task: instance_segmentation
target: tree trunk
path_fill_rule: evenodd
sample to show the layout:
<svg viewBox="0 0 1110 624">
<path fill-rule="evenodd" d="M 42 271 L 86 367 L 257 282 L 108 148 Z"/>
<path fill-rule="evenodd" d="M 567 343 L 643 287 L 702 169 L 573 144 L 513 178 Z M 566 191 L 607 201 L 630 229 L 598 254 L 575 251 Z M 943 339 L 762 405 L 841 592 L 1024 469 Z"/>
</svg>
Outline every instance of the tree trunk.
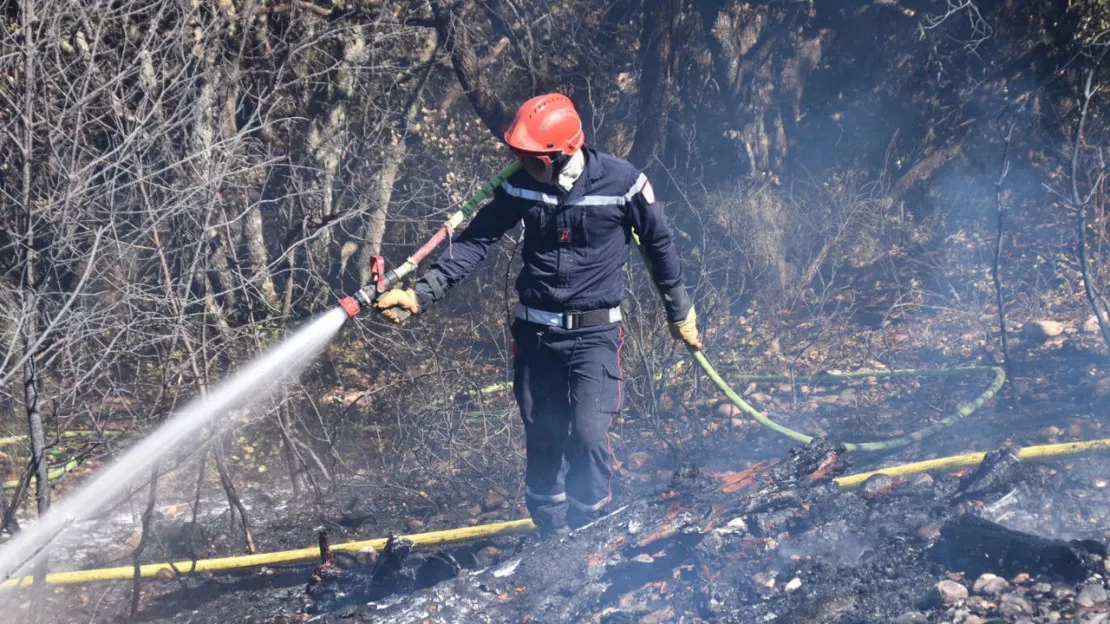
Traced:
<svg viewBox="0 0 1110 624">
<path fill-rule="evenodd" d="M 365 241 L 358 259 L 359 279 L 360 287 L 366 286 L 370 279 L 372 258 L 381 253 L 381 246 L 393 193 L 406 153 L 405 135 L 420 108 L 423 92 L 434 67 L 429 63 L 435 56 L 439 48 L 438 43 L 439 39 L 433 31 L 428 37 L 418 60 L 418 64 L 429 64 L 427 69 L 415 88 L 403 112 L 403 121 L 400 127 L 393 132 L 385 152 L 383 165 L 376 181 L 374 194 L 375 206 L 366 227 Z"/>
<path fill-rule="evenodd" d="M 641 46 L 643 53 L 639 86 L 640 120 L 635 133 L 629 157 L 630 162 L 641 168 L 646 168 L 659 152 L 665 140 L 668 110 L 673 86 L 673 48 L 674 32 L 678 18 L 681 13 L 682 0 L 662 0 L 647 4 L 645 20 L 641 36 Z"/>
<path fill-rule="evenodd" d="M 269 256 L 265 241 L 262 215 L 259 204 L 255 204 L 248 208 L 243 223 L 243 234 L 249 254 L 253 276 L 259 287 L 263 300 L 272 311 L 276 312 L 280 310 L 280 302 L 273 279 L 268 267 L 269 263 Z"/>
<path fill-rule="evenodd" d="M 35 110 L 33 100 L 36 84 L 36 53 L 34 1 L 23 2 L 22 23 L 24 75 L 22 156 L 23 161 L 21 199 L 25 219 L 23 251 L 23 289 L 26 294 L 23 302 L 25 358 L 24 379 L 24 401 L 28 424 L 36 491 L 36 506 L 39 516 L 45 515 L 50 506 L 49 464 L 45 454 L 45 435 L 38 403 L 36 363 L 33 352 L 38 332 L 38 306 L 35 264 L 35 210 L 32 195 Z M 35 567 L 34 573 L 36 584 L 44 584 L 47 558 L 43 556 Z"/>
<path fill-rule="evenodd" d="M 473 5 L 470 1 L 454 3 L 443 0 L 431 0 L 434 23 L 441 42 L 451 53 L 452 63 L 459 81 L 468 96 L 478 115 L 488 129 L 500 139 L 512 119 L 512 114 L 495 94 L 485 78 L 461 14 Z"/>
</svg>

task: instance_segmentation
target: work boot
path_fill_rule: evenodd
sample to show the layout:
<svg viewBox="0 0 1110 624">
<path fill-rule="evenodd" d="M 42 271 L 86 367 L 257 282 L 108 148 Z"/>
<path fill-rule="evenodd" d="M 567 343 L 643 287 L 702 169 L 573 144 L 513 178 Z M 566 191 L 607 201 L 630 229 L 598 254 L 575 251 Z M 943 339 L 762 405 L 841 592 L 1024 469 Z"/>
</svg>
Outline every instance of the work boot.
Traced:
<svg viewBox="0 0 1110 624">
<path fill-rule="evenodd" d="M 542 540 L 556 540 L 569 535 L 571 531 L 569 527 L 565 525 L 562 525 L 557 527 L 540 527 L 539 533 Z"/>
<path fill-rule="evenodd" d="M 592 511 L 584 511 L 571 507 L 568 511 L 566 516 L 567 524 L 571 530 L 576 530 L 593 522 L 601 518 L 604 514 L 604 509 Z"/>
</svg>

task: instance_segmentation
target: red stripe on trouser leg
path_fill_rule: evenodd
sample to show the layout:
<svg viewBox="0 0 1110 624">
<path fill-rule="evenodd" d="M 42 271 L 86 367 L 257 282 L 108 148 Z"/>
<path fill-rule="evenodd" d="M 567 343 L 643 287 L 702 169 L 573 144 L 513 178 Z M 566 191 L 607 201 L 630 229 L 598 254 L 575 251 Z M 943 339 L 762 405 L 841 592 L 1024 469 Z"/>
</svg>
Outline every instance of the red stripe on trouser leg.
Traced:
<svg viewBox="0 0 1110 624">
<path fill-rule="evenodd" d="M 618 325 L 618 344 L 616 352 L 616 361 L 618 372 L 621 378 L 617 380 L 617 405 L 614 414 L 619 413 L 621 409 L 623 398 L 622 394 L 623 388 L 623 372 L 621 364 L 620 353 L 623 343 L 623 330 L 622 326 Z M 610 431 L 613 419 L 611 415 L 606 431 L 606 439 L 609 465 L 613 466 L 613 455 L 611 447 L 611 442 Z M 611 502 L 612 498 L 612 491 L 611 487 L 612 477 L 612 470 L 611 468 L 607 485 L 607 497 Z"/>
</svg>

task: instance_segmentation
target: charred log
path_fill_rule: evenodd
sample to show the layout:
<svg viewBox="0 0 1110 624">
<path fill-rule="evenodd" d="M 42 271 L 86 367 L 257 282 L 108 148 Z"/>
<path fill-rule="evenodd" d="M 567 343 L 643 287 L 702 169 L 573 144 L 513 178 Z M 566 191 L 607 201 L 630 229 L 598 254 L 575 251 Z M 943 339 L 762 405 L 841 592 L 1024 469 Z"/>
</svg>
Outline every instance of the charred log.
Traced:
<svg viewBox="0 0 1110 624">
<path fill-rule="evenodd" d="M 974 515 L 964 514 L 942 526 L 940 539 L 931 553 L 939 561 L 972 577 L 988 572 L 1006 577 L 1027 573 L 1043 579 L 1056 579 L 1072 582 L 1080 581 L 1096 573 L 1103 573 L 1107 554 L 1106 544 L 1092 540 L 1065 540 L 1050 539 L 1010 529 Z"/>
</svg>

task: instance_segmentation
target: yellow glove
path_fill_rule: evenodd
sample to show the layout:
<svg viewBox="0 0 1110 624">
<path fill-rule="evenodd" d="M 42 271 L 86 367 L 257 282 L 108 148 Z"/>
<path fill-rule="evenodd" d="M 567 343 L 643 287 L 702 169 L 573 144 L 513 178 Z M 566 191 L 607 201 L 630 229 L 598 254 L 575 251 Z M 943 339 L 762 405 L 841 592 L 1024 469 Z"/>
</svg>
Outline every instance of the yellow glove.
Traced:
<svg viewBox="0 0 1110 624">
<path fill-rule="evenodd" d="M 406 290 L 393 289 L 381 295 L 374 303 L 374 308 L 380 312 L 382 316 L 396 323 L 400 323 L 412 315 L 416 315 L 420 311 L 414 290 L 410 288 Z"/>
<path fill-rule="evenodd" d="M 700 350 L 702 346 L 696 325 L 697 318 L 695 309 L 692 305 L 685 319 L 680 321 L 669 323 L 669 329 L 672 337 L 682 341 L 689 346 Z"/>
</svg>

